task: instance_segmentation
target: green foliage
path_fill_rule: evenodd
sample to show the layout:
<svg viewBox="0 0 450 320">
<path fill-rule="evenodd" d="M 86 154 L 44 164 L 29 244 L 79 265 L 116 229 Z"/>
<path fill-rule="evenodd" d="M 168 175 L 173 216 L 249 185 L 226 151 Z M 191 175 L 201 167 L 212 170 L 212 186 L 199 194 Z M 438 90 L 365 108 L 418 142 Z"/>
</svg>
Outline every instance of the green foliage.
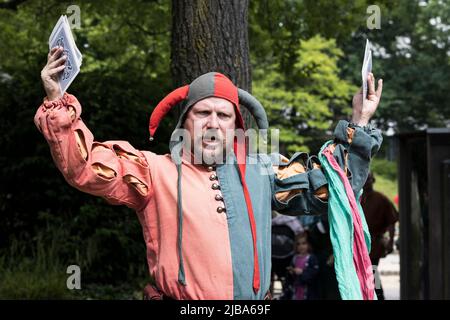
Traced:
<svg viewBox="0 0 450 320">
<path fill-rule="evenodd" d="M 58 257 L 60 264 L 52 263 L 57 268 L 62 265 L 76 264 L 82 266 L 85 284 L 106 283 L 113 285 L 123 281 L 138 287 L 137 279 L 146 278 L 148 274 L 141 228 L 134 212 L 126 208 L 109 206 L 103 200 L 81 193 L 68 185 L 54 165 L 47 144 L 33 123 L 33 117 L 45 94 L 40 81 L 40 71 L 46 62 L 50 32 L 61 14 L 65 14 L 70 2 L 31 0 L 21 4 L 17 10 L 0 10 L 0 107 L 2 115 L 0 122 L 1 133 L 0 175 L 2 179 L 0 186 L 0 249 L 10 247 L 13 241 L 18 241 L 24 250 L 14 256 L 2 252 L 3 266 L 8 266 L 4 274 L 3 293 L 8 297 L 16 278 L 22 290 L 30 290 L 29 294 L 22 297 L 36 297 L 40 289 L 46 297 L 66 297 L 56 284 L 65 285 L 65 267 L 61 277 L 61 269 L 37 268 L 35 261 L 46 254 L 34 257 L 33 252 L 37 235 L 41 235 L 42 246 L 47 247 L 56 239 L 62 244 L 51 253 Z M 170 3 L 157 1 L 77 1 L 81 11 L 81 29 L 75 29 L 76 42 L 84 57 L 80 73 L 68 91 L 75 94 L 83 106 L 82 119 L 92 131 L 97 141 L 114 140 L 126 140 L 139 149 L 148 149 L 148 118 L 153 107 L 172 88 L 169 70 L 170 54 Z M 154 152 L 165 152 L 173 123 L 169 120 L 166 128 L 158 132 L 160 143 L 152 146 Z M 46 282 L 49 286 L 48 290 L 44 288 Z M 54 230 L 62 230 L 57 235 Z"/>
<path fill-rule="evenodd" d="M 389 198 L 389 200 L 393 203 L 394 203 L 394 199 L 397 194 L 398 196 L 398 181 L 396 180 L 391 180 L 381 175 L 376 175 L 376 181 L 374 185 L 374 189 L 382 193 Z"/>
<path fill-rule="evenodd" d="M 383 98 L 375 120 L 380 127 L 386 129 L 391 127 L 397 132 L 408 131 L 428 127 L 436 127 L 449 126 L 450 116 L 450 93 L 448 89 L 450 82 L 449 34 L 448 23 L 450 19 L 450 2 L 437 0 L 423 1 L 417 0 L 379 1 L 375 4 L 381 8 L 381 29 L 367 30 L 366 20 L 369 16 L 366 11 L 367 7 L 375 3 L 368 1 L 293 1 L 276 0 L 250 2 L 250 46 L 255 73 L 271 73 L 271 66 L 277 69 L 283 78 L 291 79 L 296 70 L 293 66 L 298 58 L 298 51 L 301 40 L 310 39 L 318 34 L 327 39 L 335 39 L 337 47 L 344 52 L 338 62 L 339 69 L 338 78 L 346 80 L 359 87 L 361 82 L 360 75 L 365 39 L 369 38 L 375 47 L 373 71 L 376 77 L 384 80 Z M 399 45 L 402 38 L 410 42 L 405 46 Z M 311 135 L 319 140 L 323 138 L 323 133 Z"/>
<path fill-rule="evenodd" d="M 389 161 L 385 159 L 374 158 L 371 163 L 371 171 L 378 175 L 381 175 L 388 179 L 393 180 L 397 179 L 397 163 L 392 161 Z"/>
<path fill-rule="evenodd" d="M 89 244 L 98 245 L 95 241 L 95 235 L 86 241 L 89 243 L 85 254 L 80 254 L 79 249 L 67 250 L 66 246 L 70 247 L 73 240 L 68 238 L 66 229 L 58 228 L 51 228 L 39 233 L 33 242 L 33 245 L 27 247 L 21 242 L 13 240 L 9 248 L 0 250 L 0 299 L 131 299 L 142 299 L 142 290 L 149 281 L 142 273 L 130 272 L 129 279 L 114 278 L 118 274 L 109 274 L 115 269 L 110 267 L 117 263 L 120 267 L 120 259 L 124 259 L 127 264 L 136 267 L 138 264 L 124 254 L 116 258 L 113 265 L 107 261 L 112 257 L 107 251 L 117 249 L 112 246 L 117 244 L 113 237 L 109 238 L 113 240 L 106 250 L 99 250 L 95 252 L 90 252 Z M 72 264 L 80 265 L 81 271 L 81 290 L 69 290 L 66 285 L 68 276 L 67 267 Z M 106 284 L 99 283 L 99 274 L 111 281 Z M 64 254 L 76 252 L 72 259 L 65 259 Z M 98 268 L 92 265 L 101 260 L 102 265 Z M 129 243 L 128 249 L 132 248 L 133 244 Z M 86 258 L 93 258 L 93 261 L 86 260 Z M 27 248 L 32 248 L 29 253 Z M 140 251 L 140 256 L 144 255 Z"/>
<path fill-rule="evenodd" d="M 89 284 L 85 287 L 80 290 L 74 290 L 72 293 L 72 299 L 93 300 L 143 300 L 143 288 L 147 284 L 143 282 L 138 285 L 128 283 L 124 282 L 117 285 L 109 285 L 105 284 L 101 285 L 95 284 Z"/>
<path fill-rule="evenodd" d="M 14 241 L 9 249 L 4 249 L 0 258 L 0 299 L 67 299 L 71 297 L 70 291 L 66 288 L 66 268 L 61 262 L 58 256 L 58 238 L 54 238 L 48 248 L 40 236 L 38 238 L 32 254 L 28 256 L 20 242 Z"/>
<path fill-rule="evenodd" d="M 102 200 L 83 194 L 69 186 L 54 165 L 47 145 L 33 124 L 33 117 L 44 95 L 40 82 L 40 71 L 46 60 L 49 33 L 60 16 L 72 2 L 29 0 L 20 4 L 16 10 L 0 9 L 0 144 L 2 148 L 0 159 L 0 298 L 73 298 L 90 299 L 104 298 L 139 299 L 143 286 L 149 281 L 141 229 L 134 212 L 124 207 L 111 207 Z M 337 120 L 349 117 L 351 96 L 361 84 L 360 73 L 365 37 L 369 38 L 375 46 L 373 70 L 376 76 L 385 79 L 382 103 L 374 119 L 384 128 L 391 126 L 398 132 L 429 126 L 448 126 L 450 115 L 450 77 L 449 41 L 450 1 L 422 0 L 377 1 L 381 11 L 381 30 L 367 30 L 366 23 L 368 1 L 265 0 L 249 2 L 249 32 L 254 94 L 266 108 L 272 127 L 280 129 L 281 152 L 285 154 L 300 150 L 316 152 L 324 141 L 331 137 L 331 131 Z M 158 132 L 158 144 L 148 145 L 148 116 L 158 101 L 173 88 L 170 76 L 170 1 L 79 0 L 77 4 L 81 10 L 81 29 L 74 30 L 76 41 L 83 55 L 81 72 L 70 88 L 83 105 L 83 120 L 92 130 L 97 141 L 125 139 L 138 149 L 150 149 L 158 153 L 165 152 L 174 121 L 166 118 Z M 376 188 L 392 198 L 397 192 L 395 163 L 375 159 L 371 167 L 377 178 Z M 70 264 L 79 264 L 83 271 L 81 292 L 67 292 L 65 267 Z M 407 48 L 398 46 L 398 36 L 411 40 Z"/>
<path fill-rule="evenodd" d="M 253 91 L 265 107 L 267 111 L 271 128 L 280 128 L 280 139 L 281 149 L 287 152 L 292 153 L 299 150 L 308 150 L 307 143 L 319 132 L 323 132 L 328 129 L 335 118 L 336 114 L 350 114 L 349 100 L 356 88 L 346 81 L 338 78 L 339 70 L 337 63 L 343 52 L 336 45 L 335 40 L 328 40 L 318 35 L 310 39 L 300 42 L 296 59 L 293 64 L 290 78 L 285 77 L 277 64 L 270 65 L 265 69 L 257 69 L 254 73 Z"/>
<path fill-rule="evenodd" d="M 387 159 L 374 158 L 371 163 L 371 170 L 374 174 L 376 180 L 374 185 L 374 189 L 381 192 L 385 195 L 393 202 L 394 197 L 398 194 L 398 183 L 397 166 L 396 162 L 385 160 Z"/>
<path fill-rule="evenodd" d="M 382 9 L 381 30 L 368 30 L 361 27 L 349 40 L 340 44 L 344 51 L 344 76 L 353 77 L 354 81 L 359 81 L 358 68 L 351 68 L 362 56 L 361 47 L 366 36 L 370 38 L 375 47 L 373 68 L 375 75 L 384 79 L 383 98 L 375 120 L 379 126 L 386 129 L 391 126 L 395 132 L 402 132 L 420 129 L 427 127 L 443 127 L 450 125 L 450 92 L 448 88 L 450 84 L 450 63 L 449 54 L 450 42 L 448 24 L 450 16 L 450 2 L 437 0 L 423 1 L 400 0 L 388 3 L 386 9 Z"/>
</svg>

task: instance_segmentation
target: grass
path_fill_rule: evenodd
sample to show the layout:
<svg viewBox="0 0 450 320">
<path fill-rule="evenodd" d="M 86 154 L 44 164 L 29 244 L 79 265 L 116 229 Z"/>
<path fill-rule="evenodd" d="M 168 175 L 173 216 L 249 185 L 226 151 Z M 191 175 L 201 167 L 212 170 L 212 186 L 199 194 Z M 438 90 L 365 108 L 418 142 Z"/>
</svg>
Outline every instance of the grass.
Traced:
<svg viewBox="0 0 450 320">
<path fill-rule="evenodd" d="M 17 242 L 13 242 L 12 246 L 7 251 L 3 251 L 0 260 L 0 299 L 69 299 L 73 296 L 66 286 L 66 280 L 68 275 L 66 273 L 66 267 L 62 265 L 55 254 L 55 246 L 45 247 L 38 237 L 36 250 L 29 255 L 25 254 Z"/>
<path fill-rule="evenodd" d="M 63 263 L 59 260 L 54 246 L 45 247 L 38 238 L 35 251 L 29 255 L 25 254 L 18 244 L 18 242 L 14 242 L 7 252 L 2 252 L 0 259 L 0 300 L 9 299 L 15 300 L 18 299 L 46 300 L 50 299 L 111 300 L 141 300 L 143 288 L 146 284 L 146 279 L 137 280 L 132 283 L 126 283 L 115 285 L 88 283 L 83 283 L 83 276 L 81 275 L 81 290 L 69 290 L 67 287 L 67 278 L 71 275 L 66 273 L 67 265 Z"/>
<path fill-rule="evenodd" d="M 380 175 L 375 174 L 376 180 L 374 187 L 375 190 L 380 192 L 387 196 L 392 202 L 394 202 L 394 198 L 398 193 L 398 189 L 397 180 L 392 180 L 384 177 Z"/>
<path fill-rule="evenodd" d="M 382 193 L 388 197 L 394 203 L 394 198 L 398 193 L 397 170 L 397 166 L 395 162 L 390 161 L 383 159 L 379 159 L 375 158 L 372 162 L 371 169 L 374 174 L 376 181 L 374 185 L 374 189 Z"/>
<path fill-rule="evenodd" d="M 124 283 L 119 285 L 93 284 L 89 284 L 85 286 L 80 290 L 73 290 L 73 299 L 92 300 L 143 300 L 143 293 L 144 283 L 140 286 L 136 286 L 128 283 Z"/>
<path fill-rule="evenodd" d="M 50 245 L 44 245 L 43 237 L 38 236 L 36 241 L 35 248 L 30 254 L 24 251 L 24 245 L 14 240 L 9 248 L 0 252 L 0 300 L 9 299 L 22 299 L 41 300 L 64 299 L 95 300 L 99 299 L 106 300 L 110 299 L 119 300 L 141 300 L 143 288 L 147 283 L 149 279 L 133 279 L 133 281 L 115 285 L 88 283 L 83 282 L 83 269 L 81 275 L 81 290 L 71 290 L 67 288 L 67 280 L 70 275 L 66 273 L 68 264 L 64 263 L 58 258 L 59 246 L 59 237 L 55 235 Z"/>
</svg>

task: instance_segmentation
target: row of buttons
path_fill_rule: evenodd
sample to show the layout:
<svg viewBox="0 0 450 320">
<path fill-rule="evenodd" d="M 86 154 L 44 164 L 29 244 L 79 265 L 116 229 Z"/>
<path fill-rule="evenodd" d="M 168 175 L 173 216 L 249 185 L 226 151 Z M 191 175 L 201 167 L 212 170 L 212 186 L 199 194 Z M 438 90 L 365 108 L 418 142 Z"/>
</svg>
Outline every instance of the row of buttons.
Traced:
<svg viewBox="0 0 450 320">
<path fill-rule="evenodd" d="M 209 178 L 210 181 L 217 181 L 218 179 L 217 175 L 214 173 L 212 173 Z M 226 208 L 222 206 L 220 206 L 216 209 L 218 213 L 221 213 L 226 212 Z M 211 187 L 214 190 L 220 190 L 220 186 L 218 183 L 214 182 Z M 216 194 L 215 196 L 215 200 L 218 201 L 223 201 L 223 197 L 219 194 Z M 212 166 L 208 166 L 207 169 L 210 172 L 212 172 L 216 169 Z"/>
</svg>

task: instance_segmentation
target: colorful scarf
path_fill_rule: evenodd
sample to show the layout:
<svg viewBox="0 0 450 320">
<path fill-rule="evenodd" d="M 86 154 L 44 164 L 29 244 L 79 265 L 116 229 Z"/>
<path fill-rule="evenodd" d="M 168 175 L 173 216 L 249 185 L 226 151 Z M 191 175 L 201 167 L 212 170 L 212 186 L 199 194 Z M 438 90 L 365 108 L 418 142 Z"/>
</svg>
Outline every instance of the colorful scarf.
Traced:
<svg viewBox="0 0 450 320">
<path fill-rule="evenodd" d="M 371 244 L 370 235 L 363 211 L 359 201 L 357 201 L 349 181 L 345 173 L 338 164 L 330 147 L 333 141 L 329 141 L 320 149 L 319 158 L 325 173 L 329 186 L 329 199 L 328 216 L 330 228 L 330 237 L 333 248 L 335 270 L 341 297 L 344 300 L 371 300 L 376 299 L 374 292 L 374 279 L 371 261 L 370 262 L 369 253 Z M 362 191 L 357 197 L 360 198 Z"/>
</svg>

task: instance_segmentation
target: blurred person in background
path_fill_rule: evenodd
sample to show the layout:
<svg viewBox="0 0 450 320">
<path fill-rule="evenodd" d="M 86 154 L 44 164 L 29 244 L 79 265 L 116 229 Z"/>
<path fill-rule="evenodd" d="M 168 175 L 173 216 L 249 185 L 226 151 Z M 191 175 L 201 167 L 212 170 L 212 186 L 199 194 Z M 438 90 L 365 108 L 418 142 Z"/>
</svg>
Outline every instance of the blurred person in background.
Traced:
<svg viewBox="0 0 450 320">
<path fill-rule="evenodd" d="M 377 269 L 380 259 L 393 252 L 394 237 L 395 231 L 395 224 L 398 220 L 398 213 L 395 207 L 387 197 L 381 193 L 374 190 L 373 187 L 375 180 L 374 174 L 370 172 L 363 188 L 364 192 L 361 198 L 361 204 L 364 212 L 371 236 L 372 245 L 371 247 L 370 258 L 375 271 Z M 384 293 L 381 285 L 381 281 L 378 281 L 375 291 L 379 300 L 384 300 Z M 389 232 L 389 238 L 384 237 L 386 232 Z"/>
</svg>

